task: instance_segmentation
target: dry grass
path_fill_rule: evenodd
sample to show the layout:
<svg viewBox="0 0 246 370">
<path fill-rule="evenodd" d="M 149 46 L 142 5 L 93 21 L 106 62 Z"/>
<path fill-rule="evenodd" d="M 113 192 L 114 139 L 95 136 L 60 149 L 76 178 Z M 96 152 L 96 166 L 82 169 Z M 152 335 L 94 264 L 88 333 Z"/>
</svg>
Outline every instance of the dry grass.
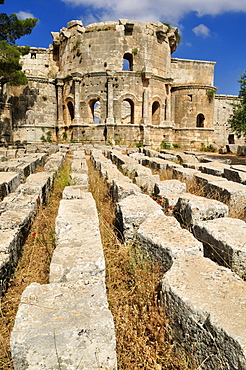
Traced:
<svg viewBox="0 0 246 370">
<path fill-rule="evenodd" d="M 22 293 L 27 286 L 33 282 L 44 284 L 48 283 L 50 263 L 54 248 L 54 241 L 55 237 L 54 230 L 55 221 L 63 188 L 68 184 L 69 164 L 66 163 L 58 178 L 55 181 L 54 188 L 45 207 L 41 206 L 33 223 L 29 234 L 23 247 L 23 251 L 17 267 L 13 276 L 9 282 L 8 289 L 4 297 L 2 297 L 0 309 L 0 370 L 13 369 L 11 358 L 9 342 L 11 330 L 12 330 L 20 299 Z"/>
<path fill-rule="evenodd" d="M 159 284 L 162 274 L 158 265 L 155 265 L 145 258 L 137 245 L 124 245 L 119 242 L 115 228 L 114 207 L 112 203 L 110 195 L 104 182 L 99 175 L 90 162 L 88 162 L 91 190 L 96 201 L 100 220 L 100 225 L 107 270 L 106 280 L 108 299 L 111 311 L 114 317 L 117 345 L 118 368 L 128 370 L 151 369 L 155 370 L 168 369 L 184 370 L 189 368 L 186 359 L 180 359 L 174 350 L 168 328 L 168 320 L 165 315 L 164 307 L 160 303 L 160 293 Z"/>
</svg>

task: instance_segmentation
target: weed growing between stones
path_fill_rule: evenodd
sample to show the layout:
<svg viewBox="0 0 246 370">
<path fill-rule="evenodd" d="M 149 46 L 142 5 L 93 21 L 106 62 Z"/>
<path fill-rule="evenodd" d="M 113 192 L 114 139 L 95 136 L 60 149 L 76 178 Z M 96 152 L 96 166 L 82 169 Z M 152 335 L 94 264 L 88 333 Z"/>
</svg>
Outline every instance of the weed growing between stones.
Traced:
<svg viewBox="0 0 246 370">
<path fill-rule="evenodd" d="M 114 209 L 114 205 L 111 200 L 110 194 L 105 183 L 93 167 L 90 161 L 88 161 L 91 191 L 96 201 L 99 215 L 101 233 L 106 263 L 106 281 L 109 306 L 114 318 L 117 346 L 118 370 L 152 369 L 157 370 L 165 369 L 174 370 L 189 369 L 188 361 L 184 355 L 184 359 L 179 358 L 171 343 L 172 339 L 168 327 L 168 318 L 166 318 L 164 308 L 160 303 L 160 291 L 159 287 L 162 274 L 159 267 L 144 257 L 138 245 L 124 245 L 120 243 L 117 237 L 117 231 L 114 226 L 115 222 Z"/>
<path fill-rule="evenodd" d="M 4 370 L 9 369 L 13 369 L 9 344 L 10 334 L 12 330 L 21 295 L 25 288 L 33 282 L 44 284 L 48 283 L 49 275 L 49 267 L 54 248 L 55 240 L 55 221 L 62 193 L 64 187 L 69 184 L 69 164 L 67 161 L 55 182 L 53 190 L 48 200 L 46 205 L 41 205 L 32 226 L 29 234 L 23 247 L 23 251 L 17 267 L 13 276 L 9 282 L 8 289 L 4 297 L 1 298 L 0 315 L 0 369 Z"/>
</svg>

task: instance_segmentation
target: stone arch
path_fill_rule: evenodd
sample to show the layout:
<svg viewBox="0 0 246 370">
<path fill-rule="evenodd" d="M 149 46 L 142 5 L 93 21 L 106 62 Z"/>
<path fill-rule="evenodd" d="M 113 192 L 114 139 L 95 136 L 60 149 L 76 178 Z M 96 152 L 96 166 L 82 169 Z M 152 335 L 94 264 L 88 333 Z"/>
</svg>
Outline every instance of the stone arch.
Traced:
<svg viewBox="0 0 246 370">
<path fill-rule="evenodd" d="M 160 125 L 160 111 L 161 109 L 160 102 L 156 100 L 152 103 L 152 124 L 155 125 Z"/>
<path fill-rule="evenodd" d="M 130 98 L 126 98 L 122 100 L 121 109 L 121 119 L 122 123 L 126 124 L 130 124 L 134 123 L 134 102 Z"/>
<path fill-rule="evenodd" d="M 133 70 L 133 55 L 130 53 L 125 53 L 123 57 L 123 68 L 121 69 L 131 71 Z"/>
<path fill-rule="evenodd" d="M 205 116 L 201 113 L 199 113 L 196 118 L 196 127 L 203 128 L 204 126 Z"/>
<path fill-rule="evenodd" d="M 99 124 L 101 121 L 101 111 L 100 102 L 100 98 L 96 97 L 98 98 L 94 98 L 89 101 L 89 105 L 91 114 L 92 120 L 94 124 Z"/>
<path fill-rule="evenodd" d="M 70 126 L 73 122 L 74 118 L 74 103 L 72 99 L 70 97 L 68 100 L 67 98 L 64 108 L 64 118 L 65 124 L 66 126 Z"/>
</svg>

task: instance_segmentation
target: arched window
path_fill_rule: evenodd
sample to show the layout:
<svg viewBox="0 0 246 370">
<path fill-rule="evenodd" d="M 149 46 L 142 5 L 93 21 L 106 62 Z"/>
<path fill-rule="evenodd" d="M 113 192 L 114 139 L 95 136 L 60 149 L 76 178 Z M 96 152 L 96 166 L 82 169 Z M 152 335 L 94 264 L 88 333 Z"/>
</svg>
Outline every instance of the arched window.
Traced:
<svg viewBox="0 0 246 370">
<path fill-rule="evenodd" d="M 121 117 L 122 123 L 126 124 L 133 123 L 134 123 L 134 104 L 132 100 L 130 99 L 124 99 L 122 103 L 122 110 Z"/>
<path fill-rule="evenodd" d="M 160 123 L 160 103 L 158 101 L 154 101 L 156 102 L 153 102 L 152 107 L 152 124 L 155 125 L 159 125 Z"/>
<path fill-rule="evenodd" d="M 204 127 L 205 116 L 201 113 L 200 112 L 197 116 L 196 121 L 196 127 L 200 127 L 200 128 Z"/>
<path fill-rule="evenodd" d="M 74 118 L 74 107 L 72 102 L 70 100 L 67 104 L 67 106 L 69 114 L 69 121 L 72 122 Z"/>
<path fill-rule="evenodd" d="M 133 57 L 131 53 L 125 53 L 123 57 L 123 70 L 133 71 L 131 70 L 133 70 Z"/>
<path fill-rule="evenodd" d="M 89 102 L 90 107 L 93 121 L 94 124 L 99 124 L 101 120 L 101 116 L 100 103 L 99 99 L 94 99 Z"/>
</svg>

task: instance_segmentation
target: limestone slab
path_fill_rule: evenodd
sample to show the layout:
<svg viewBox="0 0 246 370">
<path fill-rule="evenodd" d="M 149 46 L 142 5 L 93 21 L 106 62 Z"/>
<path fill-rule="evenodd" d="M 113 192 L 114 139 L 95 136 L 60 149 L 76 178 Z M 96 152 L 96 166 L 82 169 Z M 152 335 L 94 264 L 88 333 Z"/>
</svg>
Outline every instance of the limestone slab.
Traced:
<svg viewBox="0 0 246 370">
<path fill-rule="evenodd" d="M 194 234 L 198 240 L 200 240 L 204 245 L 204 252 L 206 257 L 208 257 L 222 265 L 230 268 L 240 276 L 242 277 L 246 277 L 246 223 L 242 220 L 226 217 L 227 218 L 216 219 L 212 221 L 203 221 L 194 226 Z"/>
<path fill-rule="evenodd" d="M 197 240 L 189 231 L 181 228 L 180 225 L 174 217 L 156 214 L 147 217 L 142 223 L 137 231 L 137 239 L 142 247 L 147 251 L 150 256 L 159 262 L 163 269 L 163 271 L 168 271 L 171 267 L 175 259 L 176 259 L 185 254 L 192 254 L 203 255 L 203 248 L 202 243 Z"/>
<path fill-rule="evenodd" d="M 105 286 L 100 282 L 90 283 L 82 281 L 65 284 L 57 283 L 46 285 L 32 284 L 26 288 L 22 295 L 13 330 L 11 334 L 11 349 L 13 362 L 16 369 L 41 370 L 60 369 L 73 370 L 77 368 L 95 370 L 99 368 L 112 370 L 117 368 L 113 319 L 107 305 Z"/>
<path fill-rule="evenodd" d="M 186 184 L 181 182 L 182 181 L 177 180 L 173 179 L 175 180 L 166 180 L 158 182 L 156 182 L 154 188 L 154 192 L 155 196 L 162 196 L 163 194 L 172 193 L 181 194 L 185 192 L 186 192 Z"/>
<path fill-rule="evenodd" d="M 157 214 L 162 215 L 163 213 L 161 207 L 152 199 L 148 195 L 142 194 L 136 195 L 131 195 L 124 199 L 116 205 L 116 215 L 119 228 L 126 241 L 130 241 L 135 238 L 135 234 L 137 230 L 140 225 L 146 218 L 148 216 L 152 214 Z"/>
<path fill-rule="evenodd" d="M 169 271 L 163 276 L 162 288 L 164 296 L 166 314 L 168 315 L 174 341 L 178 342 L 180 346 L 193 356 L 199 365 L 203 364 L 203 367 L 208 370 L 221 369 L 246 369 L 246 283 L 228 269 L 217 265 L 216 263 L 207 258 L 196 256 L 186 256 L 176 260 Z"/>
<path fill-rule="evenodd" d="M 222 217 L 228 217 L 228 206 L 219 201 L 198 196 L 193 194 L 185 193 L 180 195 L 178 201 L 175 206 L 173 211 L 174 215 L 179 221 L 183 226 L 190 227 L 197 223 L 197 222 L 207 220 L 211 220 Z"/>
</svg>

